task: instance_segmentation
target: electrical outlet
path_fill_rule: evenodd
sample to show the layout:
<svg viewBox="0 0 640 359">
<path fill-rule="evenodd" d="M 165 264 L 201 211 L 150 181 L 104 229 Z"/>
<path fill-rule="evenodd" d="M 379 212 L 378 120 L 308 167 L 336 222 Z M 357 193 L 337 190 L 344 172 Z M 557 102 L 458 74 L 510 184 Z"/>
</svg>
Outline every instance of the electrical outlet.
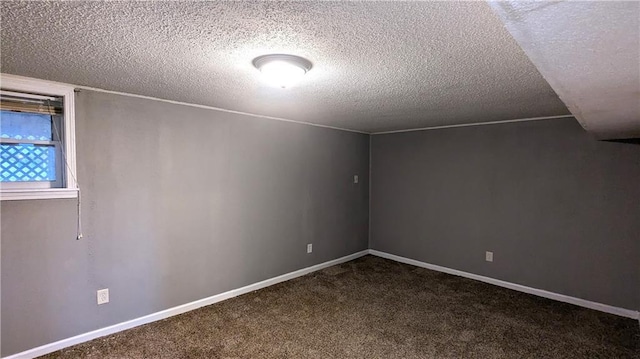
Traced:
<svg viewBox="0 0 640 359">
<path fill-rule="evenodd" d="M 485 258 L 487 262 L 493 262 L 493 252 L 487 251 L 486 252 Z"/>
<path fill-rule="evenodd" d="M 359 183 L 359 179 L 358 175 L 354 175 L 354 182 L 355 184 Z"/>
<path fill-rule="evenodd" d="M 312 244 L 307 244 L 307 253 L 312 253 Z"/>
<path fill-rule="evenodd" d="M 109 290 L 108 288 L 106 289 L 102 289 L 97 291 L 97 303 L 98 305 L 103 304 L 105 304 L 109 302 Z"/>
</svg>

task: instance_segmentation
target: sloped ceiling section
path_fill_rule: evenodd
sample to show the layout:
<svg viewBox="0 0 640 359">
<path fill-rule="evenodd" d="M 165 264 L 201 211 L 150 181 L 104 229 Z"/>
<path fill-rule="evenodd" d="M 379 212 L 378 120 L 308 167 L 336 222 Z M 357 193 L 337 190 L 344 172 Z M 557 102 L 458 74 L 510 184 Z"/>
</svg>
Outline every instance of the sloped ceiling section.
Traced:
<svg viewBox="0 0 640 359">
<path fill-rule="evenodd" d="M 555 91 L 585 129 L 601 139 L 640 138 L 640 2 L 634 1 L 593 2 L 589 1 L 567 2 L 527 2 L 510 1 L 490 3 L 505 23 L 507 28 Z"/>
<path fill-rule="evenodd" d="M 175 2 L 15 2 L 1 1 L 1 28 L 2 72 L 227 109 L 367 132 L 372 132 L 569 114 L 567 109 L 485 2 Z M 313 62 L 314 67 L 297 86 L 284 90 L 265 86 L 251 62 L 256 57 L 267 53 L 289 53 L 302 56 Z"/>
</svg>

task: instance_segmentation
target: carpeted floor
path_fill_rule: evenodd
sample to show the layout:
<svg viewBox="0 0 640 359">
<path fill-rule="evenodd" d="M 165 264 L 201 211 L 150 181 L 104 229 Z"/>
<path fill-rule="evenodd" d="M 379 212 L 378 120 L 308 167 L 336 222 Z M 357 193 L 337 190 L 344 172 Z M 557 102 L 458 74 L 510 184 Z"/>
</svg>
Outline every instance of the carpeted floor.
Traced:
<svg viewBox="0 0 640 359">
<path fill-rule="evenodd" d="M 102 338 L 50 354 L 47 358 L 371 358 L 640 358 L 640 332 L 638 321 L 614 316 L 513 291 L 471 280 L 398 263 L 373 256 L 365 257 L 181 315 Z"/>
</svg>

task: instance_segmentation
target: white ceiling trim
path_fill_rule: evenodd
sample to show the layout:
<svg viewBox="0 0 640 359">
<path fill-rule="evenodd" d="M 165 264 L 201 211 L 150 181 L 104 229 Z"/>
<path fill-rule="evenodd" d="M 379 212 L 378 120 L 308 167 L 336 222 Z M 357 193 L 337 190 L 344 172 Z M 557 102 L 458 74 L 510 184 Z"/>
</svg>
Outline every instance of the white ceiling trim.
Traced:
<svg viewBox="0 0 640 359">
<path fill-rule="evenodd" d="M 365 134 L 369 134 L 371 133 L 355 130 L 306 122 L 256 114 L 231 110 L 209 106 L 171 100 L 148 96 L 128 93 L 115 91 L 92 87 L 71 84 L 53 81 L 37 79 L 39 81 L 51 85 L 72 87 L 76 89 L 81 89 L 118 95 L 138 98 L 163 102 L 186 106 L 206 109 L 230 113 L 272 120 L 295 123 L 312 126 L 350 132 Z M 0 73 L 0 84 L 3 77 L 10 77 L 16 79 L 33 80 L 34 78 L 9 74 Z"/>
<path fill-rule="evenodd" d="M 186 106 L 206 109 L 236 114 L 271 120 L 295 123 L 299 124 L 344 131 L 372 135 L 387 134 L 430 130 L 450 128 L 489 125 L 520 122 L 546 120 L 568 118 L 574 118 L 573 115 L 548 116 L 528 118 L 504 120 L 486 122 L 438 126 L 419 128 L 377 132 L 367 132 L 344 128 L 318 124 L 275 117 L 219 108 L 210 106 L 177 101 L 148 96 L 115 91 L 85 86 L 70 85 L 78 89 L 82 89 L 131 97 L 146 99 Z"/>
<path fill-rule="evenodd" d="M 311 126 L 355 133 L 374 135 L 398 133 L 462 127 L 500 124 L 507 123 L 569 118 L 573 118 L 573 115 L 548 116 L 518 119 L 504 120 L 486 122 L 437 126 L 390 131 L 374 132 L 367 132 L 345 128 L 338 127 L 319 124 L 257 114 L 226 109 L 210 106 L 190 103 L 160 98 L 123 92 L 115 91 L 92 87 L 45 80 L 39 80 L 52 85 L 70 86 L 79 89 L 112 94 L 149 100 L 157 101 L 179 105 L 205 109 L 248 116 L 263 119 L 294 123 Z M 3 76 L 8 76 L 20 79 L 33 79 L 29 77 L 0 73 L 0 83 Z"/>
<path fill-rule="evenodd" d="M 248 116 L 259 118 L 293 123 L 337 130 L 365 134 L 371 134 L 367 132 L 344 128 L 307 122 L 288 119 L 257 114 L 232 110 L 210 106 L 184 102 L 160 98 L 142 95 L 128 93 L 78 85 L 71 85 L 78 89 L 82 89 L 118 95 L 138 98 L 163 102 L 180 105 L 212 110 Z"/>
<path fill-rule="evenodd" d="M 434 130 L 441 129 L 463 127 L 490 125 L 510 123 L 523 122 L 545 120 L 559 119 L 566 118 L 574 118 L 574 115 L 560 115 L 558 116 L 548 116 L 528 118 L 505 120 L 494 121 L 479 123 L 458 124 L 454 125 L 449 125 L 428 127 L 402 130 L 374 132 L 370 134 L 372 135 L 389 134 L 398 133 L 420 131 Z"/>
</svg>

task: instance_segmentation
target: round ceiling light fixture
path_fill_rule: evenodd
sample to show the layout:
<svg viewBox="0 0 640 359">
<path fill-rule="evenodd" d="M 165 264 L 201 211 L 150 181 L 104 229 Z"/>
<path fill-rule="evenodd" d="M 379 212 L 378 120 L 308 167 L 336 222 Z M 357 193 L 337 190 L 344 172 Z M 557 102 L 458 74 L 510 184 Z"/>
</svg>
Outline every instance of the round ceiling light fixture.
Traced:
<svg viewBox="0 0 640 359">
<path fill-rule="evenodd" d="M 253 65 L 262 73 L 265 80 L 272 85 L 283 88 L 289 87 L 301 78 L 307 72 L 312 68 L 312 63 L 308 60 L 299 56 L 284 54 L 270 54 L 257 57 L 253 61 Z"/>
</svg>

